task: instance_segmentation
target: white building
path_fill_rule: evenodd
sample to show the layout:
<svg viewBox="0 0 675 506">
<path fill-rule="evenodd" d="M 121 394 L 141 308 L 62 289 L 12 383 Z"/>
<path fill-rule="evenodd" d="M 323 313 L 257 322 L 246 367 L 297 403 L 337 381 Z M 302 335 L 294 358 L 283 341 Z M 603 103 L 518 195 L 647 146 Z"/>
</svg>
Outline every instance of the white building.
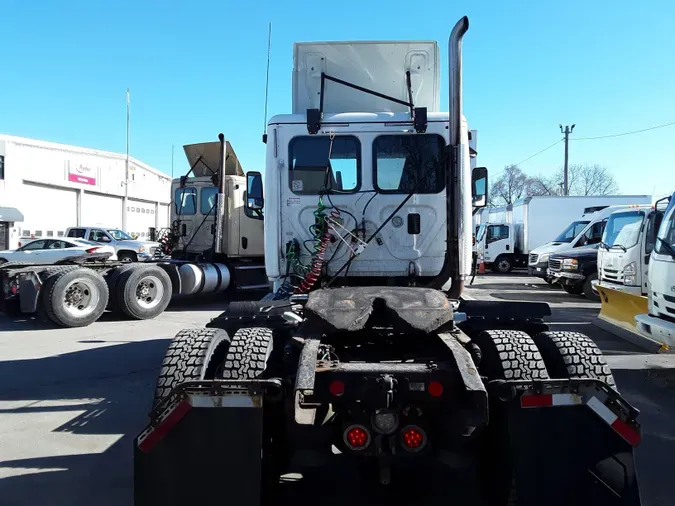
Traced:
<svg viewBox="0 0 675 506">
<path fill-rule="evenodd" d="M 149 227 L 168 227 L 171 181 L 169 176 L 131 157 L 129 163 L 128 203 L 124 207 L 126 155 L 0 134 L 0 248 L 15 247 L 19 237 L 61 237 L 66 229 L 73 226 L 98 226 L 122 228 L 126 217 L 126 232 L 139 234 L 140 238 L 147 237 Z"/>
</svg>

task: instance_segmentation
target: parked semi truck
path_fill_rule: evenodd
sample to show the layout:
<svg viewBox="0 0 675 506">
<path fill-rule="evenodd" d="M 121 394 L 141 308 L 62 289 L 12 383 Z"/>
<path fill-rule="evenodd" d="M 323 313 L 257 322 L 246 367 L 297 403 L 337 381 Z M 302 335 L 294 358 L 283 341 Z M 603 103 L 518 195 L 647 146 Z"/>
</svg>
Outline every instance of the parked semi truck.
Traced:
<svg viewBox="0 0 675 506">
<path fill-rule="evenodd" d="M 543 320 L 551 311 L 545 303 L 460 300 L 464 284 L 471 271 L 472 210 L 487 204 L 487 168 L 469 166 L 468 126 L 462 110 L 462 41 L 469 19 L 461 18 L 449 39 L 449 112 L 440 112 L 439 50 L 436 43 L 414 41 L 297 43 L 294 48 L 293 113 L 275 116 L 268 122 L 264 196 L 260 173 L 248 173 L 247 206 L 252 212 L 264 209 L 265 267 L 274 289 L 262 302 L 232 303 L 228 310 L 202 327 L 183 330 L 169 344 L 153 398 L 148 424 L 134 440 L 135 506 L 230 503 L 239 505 L 286 504 L 278 477 L 291 471 L 332 483 L 325 489 L 334 498 L 354 489 L 322 473 L 304 473 L 309 467 L 344 461 L 364 468 L 359 477 L 381 485 L 414 483 L 415 504 L 422 503 L 426 490 L 440 488 L 449 503 L 504 505 L 641 504 L 633 450 L 641 435 L 636 410 L 620 395 L 602 353 L 587 336 L 573 332 L 549 332 Z M 458 486 L 440 484 L 423 471 L 443 461 Z M 371 503 L 362 495 L 356 503 Z"/>
<path fill-rule="evenodd" d="M 190 173 L 172 182 L 172 228 L 163 236 L 161 246 L 166 257 L 159 260 L 144 258 L 144 262 L 126 263 L 127 257 L 111 262 L 108 254 L 87 258 L 75 256 L 63 260 L 57 265 L 38 265 L 7 263 L 0 265 L 0 279 L 3 291 L 0 298 L 0 312 L 27 314 L 40 313 L 57 325 L 68 327 L 86 326 L 99 319 L 106 309 L 137 319 L 154 318 L 165 310 L 173 296 L 187 297 L 236 290 L 265 289 L 269 287 L 263 264 L 263 230 L 262 213 L 244 208 L 246 181 L 233 149 L 221 133 L 219 142 L 184 146 L 191 165 Z M 92 229 L 91 234 L 103 231 Z M 71 229 L 75 234 L 82 229 Z"/>
</svg>

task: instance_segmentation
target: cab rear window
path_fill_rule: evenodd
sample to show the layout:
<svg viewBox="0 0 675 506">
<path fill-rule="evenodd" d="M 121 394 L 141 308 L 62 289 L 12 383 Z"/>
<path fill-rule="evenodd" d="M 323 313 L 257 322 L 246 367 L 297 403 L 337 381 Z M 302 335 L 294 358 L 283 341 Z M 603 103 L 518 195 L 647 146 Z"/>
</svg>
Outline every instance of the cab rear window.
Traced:
<svg viewBox="0 0 675 506">
<path fill-rule="evenodd" d="M 361 148 L 360 141 L 354 136 L 335 136 L 331 142 L 330 136 L 301 136 L 293 138 L 289 146 L 289 157 L 291 164 L 289 171 L 289 187 L 295 194 L 315 194 L 324 193 L 332 190 L 344 193 L 357 191 L 360 187 L 361 175 Z"/>
<path fill-rule="evenodd" d="M 174 202 L 176 214 L 184 216 L 196 214 L 197 204 L 197 194 L 195 188 L 176 188 L 174 196 Z"/>
</svg>

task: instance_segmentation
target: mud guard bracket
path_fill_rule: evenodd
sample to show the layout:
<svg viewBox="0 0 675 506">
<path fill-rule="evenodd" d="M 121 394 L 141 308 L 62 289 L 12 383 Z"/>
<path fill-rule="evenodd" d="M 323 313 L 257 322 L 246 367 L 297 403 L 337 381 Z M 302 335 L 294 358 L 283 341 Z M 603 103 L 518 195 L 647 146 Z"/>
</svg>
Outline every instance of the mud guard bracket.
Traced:
<svg viewBox="0 0 675 506">
<path fill-rule="evenodd" d="M 501 455 L 508 460 L 507 468 L 512 465 L 513 473 L 505 477 L 509 480 L 513 476 L 518 504 L 525 506 L 545 505 L 552 506 L 578 504 L 637 506 L 641 504 L 634 459 L 634 447 L 640 440 L 640 429 L 635 419 L 637 411 L 622 400 L 616 392 L 597 380 L 548 380 L 540 391 L 518 391 L 522 385 L 516 385 L 508 404 L 507 418 L 508 442 Z"/>
<path fill-rule="evenodd" d="M 134 440 L 134 506 L 146 506 L 160 504 L 166 506 L 192 504 L 216 504 L 223 503 L 251 506 L 259 506 L 262 483 L 263 419 L 263 397 L 273 391 L 280 395 L 281 383 L 277 380 L 251 380 L 247 381 L 216 381 L 190 382 L 180 385 L 151 413 L 152 423 Z"/>
</svg>

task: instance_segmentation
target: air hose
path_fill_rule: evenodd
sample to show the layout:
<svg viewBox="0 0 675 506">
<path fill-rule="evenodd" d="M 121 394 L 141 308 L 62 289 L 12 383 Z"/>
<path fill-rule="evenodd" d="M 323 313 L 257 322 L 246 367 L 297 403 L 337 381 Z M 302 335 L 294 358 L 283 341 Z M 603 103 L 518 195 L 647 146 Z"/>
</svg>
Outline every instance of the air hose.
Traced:
<svg viewBox="0 0 675 506">
<path fill-rule="evenodd" d="M 309 269 L 304 278 L 297 289 L 297 293 L 307 293 L 315 284 L 321 276 L 322 271 L 325 261 L 325 253 L 329 246 L 331 241 L 331 237 L 330 230 L 327 224 L 325 211 L 327 208 L 323 202 L 323 197 L 320 196 L 317 208 L 313 213 L 315 223 L 309 227 L 313 242 L 314 242 Z M 334 208 L 330 213 L 330 219 L 336 219 L 340 217 L 340 211 Z"/>
</svg>

